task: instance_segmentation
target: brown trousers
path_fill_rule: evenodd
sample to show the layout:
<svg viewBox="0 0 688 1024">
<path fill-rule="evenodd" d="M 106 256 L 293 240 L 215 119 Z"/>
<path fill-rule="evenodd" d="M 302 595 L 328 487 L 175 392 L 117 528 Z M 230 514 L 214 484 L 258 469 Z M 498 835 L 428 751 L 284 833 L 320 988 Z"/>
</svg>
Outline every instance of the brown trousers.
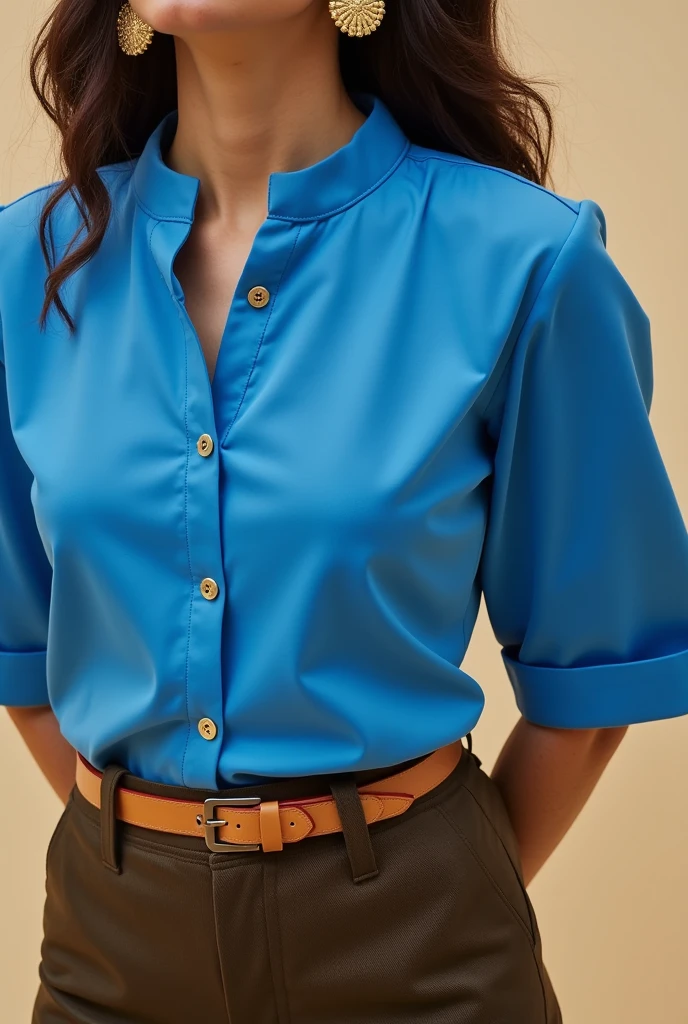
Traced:
<svg viewBox="0 0 688 1024">
<path fill-rule="evenodd" d="M 195 799 L 215 794 L 151 784 L 114 768 L 106 771 L 100 812 L 74 790 L 49 844 L 40 984 L 32 1020 L 34 1024 L 370 1024 L 561 1024 L 561 1012 L 542 959 L 541 940 L 533 908 L 524 886 L 515 836 L 499 791 L 468 746 L 452 774 L 402 815 L 367 826 L 354 785 L 390 774 L 393 770 L 279 780 L 225 791 L 225 795 L 258 795 L 268 800 L 334 793 L 345 832 L 307 838 L 276 852 L 212 853 L 197 837 L 175 837 L 114 821 L 112 795 L 118 782 L 135 789 Z"/>
</svg>

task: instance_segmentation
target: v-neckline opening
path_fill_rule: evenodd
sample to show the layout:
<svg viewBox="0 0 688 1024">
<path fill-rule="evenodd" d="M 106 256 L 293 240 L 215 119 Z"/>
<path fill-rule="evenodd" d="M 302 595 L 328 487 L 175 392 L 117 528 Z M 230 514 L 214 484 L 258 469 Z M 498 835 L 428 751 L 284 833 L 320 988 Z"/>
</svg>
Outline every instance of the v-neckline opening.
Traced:
<svg viewBox="0 0 688 1024">
<path fill-rule="evenodd" d="M 187 308 L 185 292 L 175 271 L 176 260 L 189 238 L 194 222 L 194 214 L 187 223 L 184 236 L 172 256 L 170 267 L 170 278 L 174 300 L 180 307 L 196 342 L 197 349 L 203 365 L 209 393 L 214 413 L 218 410 L 217 391 L 218 369 L 221 369 L 221 362 L 226 360 L 222 353 L 228 348 L 228 338 L 232 314 L 243 278 L 255 252 L 257 242 L 267 227 L 273 221 L 268 212 L 255 233 L 230 300 L 218 348 L 212 375 L 210 371 L 199 333 Z"/>
</svg>

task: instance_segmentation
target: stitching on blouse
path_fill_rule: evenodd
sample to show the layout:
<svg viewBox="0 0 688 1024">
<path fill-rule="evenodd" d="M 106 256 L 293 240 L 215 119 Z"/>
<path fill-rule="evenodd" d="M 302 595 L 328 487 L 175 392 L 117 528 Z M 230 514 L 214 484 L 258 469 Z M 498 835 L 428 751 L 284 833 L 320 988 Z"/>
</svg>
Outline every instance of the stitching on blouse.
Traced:
<svg viewBox="0 0 688 1024">
<path fill-rule="evenodd" d="M 193 219 L 188 217 L 176 217 L 160 215 L 153 212 L 144 202 L 136 186 L 136 180 L 133 171 L 135 167 L 132 171 L 131 180 L 133 191 L 137 202 L 143 211 L 150 217 L 159 222 L 165 221 L 191 224 Z"/>
<path fill-rule="evenodd" d="M 0 212 L 7 209 L 28 198 L 39 193 L 58 186 L 62 183 L 62 178 L 51 183 L 45 184 L 17 197 L 6 204 L 0 206 Z"/>
<path fill-rule="evenodd" d="M 302 229 L 301 225 L 297 229 L 295 238 L 292 247 L 286 260 L 276 288 L 272 303 L 265 321 L 264 327 L 257 346 L 252 363 L 246 378 L 243 391 L 234 415 L 226 429 L 222 437 L 221 446 L 223 445 L 231 428 L 236 420 L 243 403 L 253 372 L 274 308 L 284 276 L 291 260 Z"/>
<path fill-rule="evenodd" d="M 512 356 L 519 344 L 521 338 L 524 333 L 534 309 L 561 256 L 573 232 L 579 221 L 580 209 L 576 214 L 574 221 L 554 259 L 552 264 L 537 291 L 527 312 L 522 325 L 513 344 L 512 348 L 495 384 L 489 399 L 481 414 L 485 420 L 488 416 L 493 402 L 498 392 L 500 384 L 512 362 Z"/>
<path fill-rule="evenodd" d="M 411 144 L 407 139 L 405 146 L 391 167 L 371 186 L 358 196 L 346 203 L 336 208 L 326 212 L 303 216 L 285 215 L 270 213 L 269 217 L 276 220 L 302 222 L 325 219 L 352 207 L 372 193 L 394 173 L 406 157 Z M 270 197 L 270 185 L 267 192 Z"/>
<path fill-rule="evenodd" d="M 187 732 L 181 764 L 181 780 L 186 784 L 185 771 L 185 766 L 191 730 L 191 724 L 189 706 L 189 691 L 188 682 L 192 616 L 195 590 L 191 560 L 188 527 L 188 475 L 190 446 L 189 441 L 188 418 L 188 342 L 186 329 L 179 308 L 175 302 L 179 319 L 183 329 L 185 364 L 185 396 L 184 419 L 187 444 L 187 450 L 184 481 L 184 515 L 188 565 L 190 578 L 190 594 L 185 667 L 185 704 L 187 719 Z"/>
<path fill-rule="evenodd" d="M 193 223 L 192 218 L 184 217 L 178 217 L 164 216 L 155 213 L 144 204 L 136 194 L 137 201 L 142 210 L 151 218 L 159 222 L 164 222 L 190 224 Z"/>
<path fill-rule="evenodd" d="M 289 215 L 282 215 L 269 212 L 267 218 L 281 221 L 304 222 L 329 218 L 355 205 L 377 189 L 388 178 L 393 174 L 405 158 L 411 146 L 410 140 L 407 140 L 402 152 L 391 167 L 371 186 L 358 196 L 346 203 L 330 211 L 301 216 Z M 149 216 L 159 221 L 164 221 L 184 223 L 192 223 L 192 219 L 187 217 L 173 217 L 155 213 L 145 204 L 139 193 L 132 175 L 132 181 L 133 189 L 137 202 L 144 211 Z M 271 195 L 271 182 L 269 179 L 267 193 L 269 209 Z"/>
<path fill-rule="evenodd" d="M 455 165 L 459 164 L 474 169 L 488 170 L 528 185 L 535 189 L 548 195 L 560 202 L 575 213 L 579 212 L 574 205 L 575 201 L 571 201 L 546 188 L 539 184 L 503 168 L 472 161 L 458 154 L 452 158 L 452 155 L 443 156 L 435 153 L 425 155 L 410 153 L 409 159 L 419 163 L 435 160 Z"/>
<path fill-rule="evenodd" d="M 407 158 L 416 163 L 423 163 L 433 160 L 450 164 L 454 166 L 459 165 L 476 170 L 481 169 L 493 172 L 523 183 L 555 199 L 575 214 L 575 219 L 552 264 L 537 292 L 528 310 L 522 326 L 513 344 L 512 351 L 516 348 L 538 299 L 573 231 L 578 221 L 582 204 L 575 205 L 570 201 L 538 184 L 505 169 L 472 161 L 458 154 L 445 156 L 434 153 L 415 153 L 412 146 L 412 150 Z M 503 378 L 512 361 L 509 356 L 500 372 L 489 399 L 483 410 L 483 417 L 487 416 Z"/>
<path fill-rule="evenodd" d="M 156 221 L 160 222 L 165 221 L 170 222 L 191 224 L 194 218 L 186 217 L 177 217 L 160 215 L 152 211 L 144 202 L 136 186 L 135 178 L 132 172 L 132 186 L 135 197 L 138 204 L 145 213 Z"/>
<path fill-rule="evenodd" d="M 187 720 L 186 737 L 181 762 L 181 774 L 182 782 L 186 785 L 185 774 L 185 764 L 191 732 L 191 724 L 188 699 L 188 679 L 192 616 L 194 597 L 193 572 L 191 562 L 188 528 L 188 476 L 189 454 L 188 407 L 188 348 L 186 330 L 182 316 L 177 303 L 174 303 L 182 331 L 184 342 L 185 370 L 185 395 L 184 418 L 187 446 L 184 483 L 184 519 L 188 569 L 191 583 L 190 594 L 184 679 L 185 693 L 185 705 Z M 148 236 L 149 251 L 154 265 L 158 266 L 152 252 L 152 234 L 158 225 L 159 221 L 153 220 Z M 166 288 L 167 284 L 162 273 L 158 267 L 159 274 Z"/>
<path fill-rule="evenodd" d="M 58 187 L 63 184 L 64 179 L 56 179 L 56 180 L 33 189 L 17 197 L 6 204 L 0 204 L 0 212 L 15 205 L 23 200 L 42 192 Z M 110 173 L 123 173 L 130 170 L 129 166 L 116 166 L 114 165 L 103 168 L 99 168 L 101 172 L 106 171 Z"/>
</svg>

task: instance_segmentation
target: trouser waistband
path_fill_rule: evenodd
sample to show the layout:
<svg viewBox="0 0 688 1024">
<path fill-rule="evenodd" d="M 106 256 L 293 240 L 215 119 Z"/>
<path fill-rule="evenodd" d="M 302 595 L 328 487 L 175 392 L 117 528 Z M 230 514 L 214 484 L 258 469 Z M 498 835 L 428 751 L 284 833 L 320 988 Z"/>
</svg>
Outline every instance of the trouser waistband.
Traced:
<svg viewBox="0 0 688 1024">
<path fill-rule="evenodd" d="M 119 765 L 110 765 L 104 770 L 100 786 L 100 803 L 101 849 L 103 864 L 112 871 L 119 872 L 121 868 L 119 848 L 121 823 L 115 813 L 117 788 L 121 786 L 132 791 L 178 800 L 203 801 L 209 798 L 259 796 L 262 801 L 292 800 L 331 794 L 336 804 L 354 882 L 375 876 L 378 872 L 368 826 L 357 786 L 365 785 L 402 772 L 428 757 L 426 754 L 399 764 L 361 771 L 270 779 L 257 784 L 212 791 L 156 783 L 137 777 Z M 472 750 L 472 738 L 470 733 L 466 735 L 469 754 Z"/>
</svg>

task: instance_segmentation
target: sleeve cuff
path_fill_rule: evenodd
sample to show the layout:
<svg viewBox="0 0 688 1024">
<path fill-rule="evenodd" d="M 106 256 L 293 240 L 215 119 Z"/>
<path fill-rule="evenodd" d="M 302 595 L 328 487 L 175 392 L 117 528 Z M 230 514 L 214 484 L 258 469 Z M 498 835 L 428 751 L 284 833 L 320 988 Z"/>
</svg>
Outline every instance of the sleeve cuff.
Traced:
<svg viewBox="0 0 688 1024">
<path fill-rule="evenodd" d="M 501 654 L 521 713 L 528 721 L 545 726 L 564 728 L 595 728 L 620 726 L 675 717 L 688 713 L 688 650 L 641 661 L 580 667 L 556 668 L 525 664 L 511 657 L 502 649 Z"/>
<path fill-rule="evenodd" d="M 46 650 L 26 652 L 16 652 L 0 651 L 0 705 L 9 706 L 41 706 L 50 704 L 47 687 L 46 672 Z"/>
</svg>

